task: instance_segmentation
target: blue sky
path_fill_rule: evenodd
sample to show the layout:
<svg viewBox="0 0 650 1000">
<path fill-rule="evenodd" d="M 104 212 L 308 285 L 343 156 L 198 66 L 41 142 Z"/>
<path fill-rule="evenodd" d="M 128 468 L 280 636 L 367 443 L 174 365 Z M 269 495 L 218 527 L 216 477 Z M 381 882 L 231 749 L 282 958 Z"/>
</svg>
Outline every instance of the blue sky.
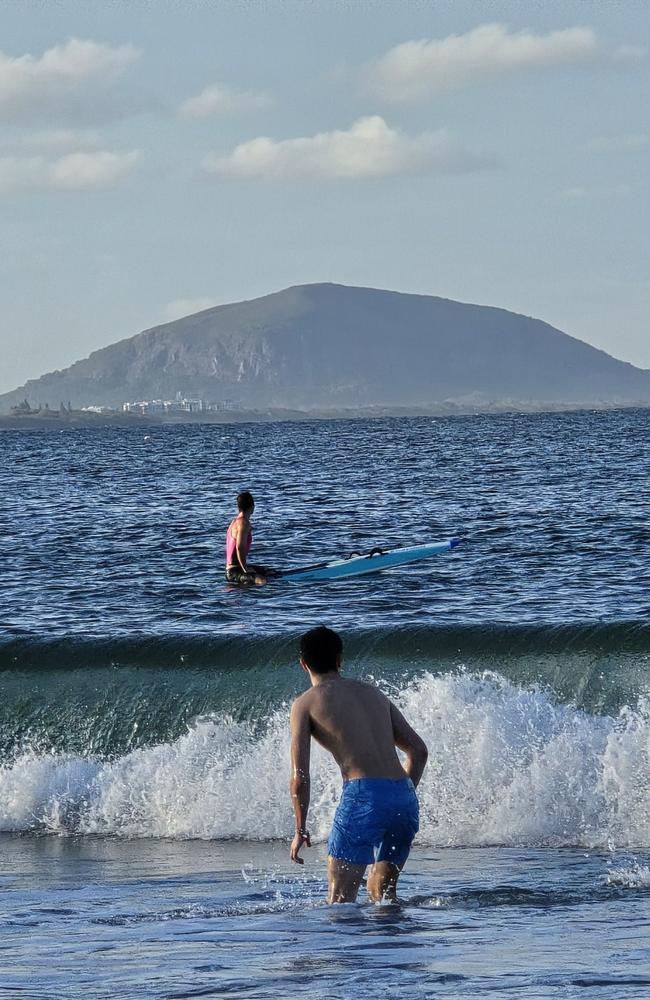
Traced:
<svg viewBox="0 0 650 1000">
<path fill-rule="evenodd" d="M 650 4 L 639 2 L 514 2 L 383 0 L 275 2 L 32 2 L 7 0 L 0 8 L 0 289 L 0 392 L 89 354 L 93 350 L 178 315 L 307 282 L 330 281 L 411 291 L 499 306 L 538 317 L 623 359 L 650 369 L 650 217 L 648 191 L 650 148 Z"/>
</svg>

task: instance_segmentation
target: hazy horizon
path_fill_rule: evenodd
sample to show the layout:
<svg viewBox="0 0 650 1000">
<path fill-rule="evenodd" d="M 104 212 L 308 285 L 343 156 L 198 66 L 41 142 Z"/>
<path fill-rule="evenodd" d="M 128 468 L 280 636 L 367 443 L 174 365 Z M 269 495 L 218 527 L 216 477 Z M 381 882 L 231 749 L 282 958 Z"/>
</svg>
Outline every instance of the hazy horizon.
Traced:
<svg viewBox="0 0 650 1000">
<path fill-rule="evenodd" d="M 0 198 L 5 236 L 2 273 L 3 320 L 0 392 L 6 392 L 142 330 L 213 305 L 250 299 L 298 284 L 329 282 L 430 295 L 491 306 L 533 316 L 625 362 L 650 370 L 647 186 L 650 10 L 643 4 L 561 3 L 398 3 L 226 3 L 209 6 L 191 0 L 181 8 L 119 3 L 90 8 L 74 0 L 48 7 L 29 1 L 0 11 Z"/>
</svg>

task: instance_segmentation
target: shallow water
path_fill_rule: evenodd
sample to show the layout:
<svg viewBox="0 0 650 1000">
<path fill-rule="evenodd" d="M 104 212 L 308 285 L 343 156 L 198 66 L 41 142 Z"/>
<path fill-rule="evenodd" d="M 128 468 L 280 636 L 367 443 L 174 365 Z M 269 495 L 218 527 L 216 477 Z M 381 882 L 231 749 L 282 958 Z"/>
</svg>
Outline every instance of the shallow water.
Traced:
<svg viewBox="0 0 650 1000">
<path fill-rule="evenodd" d="M 324 905 L 324 851 L 312 848 L 305 872 L 290 871 L 285 849 L 277 845 L 154 841 L 135 842 L 93 839 L 4 838 L 0 866 L 3 987 L 5 994 L 25 997 L 170 998 L 235 996 L 257 998 L 296 996 L 377 997 L 378 991 L 396 997 L 646 997 L 650 988 L 650 855 L 615 857 L 578 851 L 484 850 L 415 850 L 402 880 L 400 905 L 375 907 L 364 903 L 333 908 Z"/>
</svg>

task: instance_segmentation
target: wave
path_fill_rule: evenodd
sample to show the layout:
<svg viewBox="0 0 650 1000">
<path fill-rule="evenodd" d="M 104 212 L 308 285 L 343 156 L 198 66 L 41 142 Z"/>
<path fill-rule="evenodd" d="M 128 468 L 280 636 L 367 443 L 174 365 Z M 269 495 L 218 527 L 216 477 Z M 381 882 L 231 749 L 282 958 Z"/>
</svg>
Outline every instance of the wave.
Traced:
<svg viewBox="0 0 650 1000">
<path fill-rule="evenodd" d="M 174 667 L 184 669 L 231 666 L 235 662 L 243 669 L 264 662 L 294 662 L 297 654 L 298 632 L 252 635 L 239 631 L 229 634 L 170 633 L 150 635 L 71 637 L 56 638 L 8 634 L 0 640 L 0 670 L 47 670 L 122 666 L 143 667 Z M 536 653 L 564 654 L 578 652 L 605 654 L 623 652 L 650 653 L 650 625 L 645 619 L 619 622 L 523 625 L 486 624 L 364 629 L 344 633 L 347 659 L 363 659 L 368 657 L 408 659 L 417 656 L 529 655 Z"/>
<path fill-rule="evenodd" d="M 495 672 L 436 675 L 427 672 L 390 693 L 430 747 L 430 761 L 419 790 L 421 806 L 420 844 L 436 846 L 521 846 L 650 847 L 650 702 L 644 698 L 614 715 L 595 716 L 555 701 L 544 689 L 519 687 Z M 177 740 L 135 750 L 109 762 L 90 756 L 27 750 L 0 768 L 0 830 L 112 836 L 260 840 L 285 839 L 293 827 L 286 778 L 288 754 L 287 705 L 275 710 L 268 719 L 244 722 L 221 716 L 201 717 Z M 310 826 L 316 841 L 326 839 L 341 780 L 328 755 L 314 748 Z"/>
<path fill-rule="evenodd" d="M 283 633 L 273 636 L 231 634 L 216 636 L 178 635 L 51 640 L 28 637 L 7 639 L 0 646 L 3 694 L 0 704 L 0 759 L 11 760 L 25 747 L 115 758 L 136 749 L 177 740 L 196 717 L 215 713 L 241 723 L 269 717 L 282 702 L 293 697 L 305 681 L 297 661 L 297 634 Z M 521 688 L 537 685 L 553 693 L 555 700 L 595 713 L 614 715 L 625 705 L 632 704 L 650 687 L 650 626 L 636 622 L 594 626 L 382 629 L 345 634 L 345 669 L 349 675 L 386 681 L 401 687 L 424 672 L 438 676 L 493 670 Z"/>
</svg>

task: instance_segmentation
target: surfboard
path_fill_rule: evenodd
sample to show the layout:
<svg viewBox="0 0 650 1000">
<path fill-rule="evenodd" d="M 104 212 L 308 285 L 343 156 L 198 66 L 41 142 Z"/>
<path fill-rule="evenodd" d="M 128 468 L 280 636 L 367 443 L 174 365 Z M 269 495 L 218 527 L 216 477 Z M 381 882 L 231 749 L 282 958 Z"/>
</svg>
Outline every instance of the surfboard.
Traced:
<svg viewBox="0 0 650 1000">
<path fill-rule="evenodd" d="M 379 572 L 383 570 L 423 560 L 450 550 L 461 544 L 459 538 L 452 538 L 446 540 L 427 543 L 422 545 L 384 550 L 376 547 L 366 554 L 352 553 L 349 557 L 280 572 L 278 578 L 291 582 L 296 582 L 340 579 Z"/>
</svg>

